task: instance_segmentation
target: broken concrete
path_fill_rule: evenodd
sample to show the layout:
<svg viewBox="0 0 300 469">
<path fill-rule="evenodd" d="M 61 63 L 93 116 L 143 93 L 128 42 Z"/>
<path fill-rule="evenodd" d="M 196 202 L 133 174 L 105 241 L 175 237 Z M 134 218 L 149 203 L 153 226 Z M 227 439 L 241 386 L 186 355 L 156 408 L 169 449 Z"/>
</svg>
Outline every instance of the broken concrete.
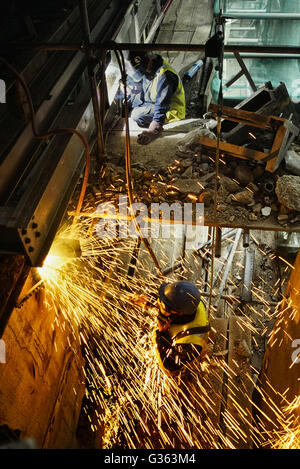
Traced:
<svg viewBox="0 0 300 469">
<path fill-rule="evenodd" d="M 286 152 L 285 159 L 286 169 L 292 173 L 292 174 L 300 176 L 300 155 L 293 150 L 292 149 Z"/>
<path fill-rule="evenodd" d="M 300 176 L 288 175 L 284 175 L 279 177 L 277 181 L 275 190 L 279 201 L 283 205 L 289 209 L 292 210 L 300 211 Z"/>
<path fill-rule="evenodd" d="M 237 203 L 244 205 L 248 205 L 252 203 L 253 201 L 253 195 L 250 191 L 246 190 L 245 190 L 232 195 L 231 196 L 231 201 Z"/>
<path fill-rule="evenodd" d="M 229 177 L 223 176 L 222 178 L 221 176 L 219 183 L 220 183 L 220 187 L 224 189 L 228 193 L 232 193 L 236 192 L 240 190 L 240 185 Z"/>
<path fill-rule="evenodd" d="M 195 129 L 191 131 L 183 138 L 178 142 L 178 150 L 185 153 L 190 152 L 195 153 L 193 152 L 201 150 L 202 145 L 199 142 L 199 137 L 207 137 L 215 140 L 216 138 L 215 134 L 206 128 L 204 126 L 205 120 L 202 120 L 200 127 Z"/>
<path fill-rule="evenodd" d="M 171 185 L 171 187 L 175 189 L 184 194 L 188 194 L 190 193 L 198 195 L 202 192 L 203 192 L 205 185 L 205 183 L 200 183 L 195 179 L 180 179 Z"/>
<path fill-rule="evenodd" d="M 249 166 L 243 165 L 239 165 L 235 168 L 234 175 L 235 179 L 237 179 L 241 184 L 246 186 L 248 184 L 253 182 L 254 181 L 254 177 L 251 170 Z"/>
</svg>

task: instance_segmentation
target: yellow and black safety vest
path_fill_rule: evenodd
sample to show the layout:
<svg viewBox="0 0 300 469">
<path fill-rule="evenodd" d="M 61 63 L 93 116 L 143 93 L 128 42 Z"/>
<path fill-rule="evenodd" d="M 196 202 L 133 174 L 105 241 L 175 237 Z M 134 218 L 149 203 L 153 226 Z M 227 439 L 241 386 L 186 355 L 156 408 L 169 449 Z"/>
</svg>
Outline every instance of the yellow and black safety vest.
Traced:
<svg viewBox="0 0 300 469">
<path fill-rule="evenodd" d="M 194 344 L 202 347 L 201 356 L 205 354 L 207 347 L 208 335 L 210 328 L 207 312 L 205 306 L 201 300 L 198 306 L 196 314 L 194 319 L 188 323 L 182 324 L 173 324 L 169 327 L 168 331 L 171 341 L 177 345 L 184 344 Z M 156 357 L 160 368 L 168 374 L 169 372 L 164 365 L 164 357 L 161 356 L 156 346 Z M 155 331 L 154 336 L 154 342 L 155 344 L 157 331 Z"/>
<path fill-rule="evenodd" d="M 169 329 L 169 333 L 173 341 L 174 342 L 179 345 L 182 344 L 193 344 L 201 346 L 203 351 L 206 349 L 209 329 L 209 324 L 207 312 L 205 307 L 202 301 L 200 301 L 197 310 L 195 317 L 191 322 L 183 324 L 172 324 Z"/>
<path fill-rule="evenodd" d="M 178 78 L 178 85 L 176 91 L 172 97 L 170 105 L 170 110 L 166 114 L 165 123 L 168 123 L 181 120 L 185 118 L 186 109 L 184 88 L 180 78 L 176 71 L 171 68 L 169 64 L 165 60 L 163 63 L 158 72 L 155 76 L 151 83 L 149 91 L 151 100 L 155 102 L 157 94 L 158 79 L 167 71 L 172 71 Z"/>
</svg>

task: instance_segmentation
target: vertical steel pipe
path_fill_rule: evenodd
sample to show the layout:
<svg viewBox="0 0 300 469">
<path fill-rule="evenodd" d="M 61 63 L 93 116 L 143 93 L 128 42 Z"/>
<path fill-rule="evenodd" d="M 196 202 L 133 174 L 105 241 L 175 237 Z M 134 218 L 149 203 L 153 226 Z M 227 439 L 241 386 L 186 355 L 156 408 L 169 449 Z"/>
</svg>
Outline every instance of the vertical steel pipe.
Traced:
<svg viewBox="0 0 300 469">
<path fill-rule="evenodd" d="M 94 59 L 90 45 L 90 31 L 89 20 L 88 15 L 87 4 L 86 0 L 79 0 L 79 6 L 82 26 L 84 42 L 88 46 L 85 51 L 87 60 L 87 65 L 90 84 L 92 102 L 96 128 L 97 138 L 97 158 L 100 163 L 104 156 L 104 145 L 103 128 L 100 117 L 100 108 L 98 98 L 97 87 L 95 73 L 94 69 L 95 65 Z"/>
</svg>

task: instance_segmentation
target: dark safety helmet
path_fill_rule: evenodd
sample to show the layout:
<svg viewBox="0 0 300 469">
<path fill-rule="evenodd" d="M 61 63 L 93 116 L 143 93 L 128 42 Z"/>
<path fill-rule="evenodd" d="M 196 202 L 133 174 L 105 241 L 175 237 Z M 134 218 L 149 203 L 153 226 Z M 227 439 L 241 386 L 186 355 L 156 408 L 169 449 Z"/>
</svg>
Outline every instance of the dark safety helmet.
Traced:
<svg viewBox="0 0 300 469">
<path fill-rule="evenodd" d="M 148 66 L 149 61 L 149 57 L 147 52 L 145 51 L 129 51 L 126 58 L 129 61 L 133 68 L 139 71 L 144 74 L 145 74 Z"/>
<path fill-rule="evenodd" d="M 193 283 L 185 281 L 178 281 L 170 284 L 164 283 L 160 286 L 159 291 L 159 299 L 165 304 L 167 308 L 171 309 L 179 313 L 180 312 L 186 315 L 193 315 L 197 308 L 201 299 L 199 290 Z"/>
</svg>

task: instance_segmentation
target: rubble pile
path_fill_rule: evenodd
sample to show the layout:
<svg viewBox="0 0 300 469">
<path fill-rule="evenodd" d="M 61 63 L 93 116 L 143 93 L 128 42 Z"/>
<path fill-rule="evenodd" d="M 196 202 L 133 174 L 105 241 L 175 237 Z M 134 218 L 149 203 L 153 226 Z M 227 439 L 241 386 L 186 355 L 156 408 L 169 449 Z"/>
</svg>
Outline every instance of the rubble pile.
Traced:
<svg viewBox="0 0 300 469">
<path fill-rule="evenodd" d="M 281 168 L 275 174 L 265 171 L 265 165 L 222 157 L 220 163 L 217 196 L 217 203 L 218 221 L 223 222 L 256 221 L 273 216 L 281 226 L 300 221 L 300 176 L 285 174 L 285 170 Z M 149 164 L 145 168 L 142 163 L 135 164 L 132 170 L 132 177 L 134 189 L 138 201 L 148 204 L 152 202 L 204 202 L 207 217 L 212 215 L 214 195 L 215 163 L 212 157 L 201 153 L 199 149 L 197 153 L 183 155 L 180 151 L 174 157 L 174 164 L 166 168 L 161 168 L 159 172 L 153 170 Z M 102 176 L 101 183 L 96 187 L 103 198 L 111 201 L 120 193 L 126 193 L 126 180 L 124 167 L 119 164 L 108 163 Z"/>
<path fill-rule="evenodd" d="M 217 213 L 217 222 L 237 225 L 242 223 L 251 226 L 266 220 L 284 227 L 300 222 L 300 148 L 294 134 L 294 143 L 284 141 L 285 155 L 275 172 L 266 171 L 266 162 L 241 159 L 228 154 L 220 154 L 216 205 Z M 216 140 L 216 120 L 206 116 L 197 128 L 189 132 L 177 142 L 177 148 L 173 155 L 155 154 L 152 158 L 132 158 L 131 173 L 136 201 L 148 204 L 155 202 L 171 204 L 175 202 L 204 202 L 206 222 L 213 221 L 215 185 L 215 150 L 211 150 L 199 142 L 199 136 Z M 94 191 L 101 199 L 112 201 L 119 193 L 126 194 L 126 182 L 124 158 L 111 152 L 108 156 L 108 162 Z M 264 152 L 272 147 L 270 132 L 259 129 L 255 132 L 249 131 L 249 126 L 225 121 L 220 140 Z M 246 100 L 242 107 L 253 106 L 253 101 L 262 114 L 268 114 L 269 110 L 276 114 L 284 112 L 286 103 L 291 106 L 284 83 L 274 90 L 269 85 L 255 93 L 252 100 Z M 295 114 L 293 124 L 297 131 L 299 115 Z"/>
<path fill-rule="evenodd" d="M 245 161 L 235 158 L 221 157 L 219 171 L 219 179 L 217 193 L 217 205 L 218 221 L 231 223 L 246 222 L 255 222 L 271 217 L 276 220 L 278 224 L 283 226 L 300 221 L 300 176 L 287 174 L 286 168 L 281 168 L 275 173 L 265 172 L 265 165 Z M 190 151 L 185 153 L 178 151 L 174 156 L 174 161 L 172 165 L 156 171 L 149 162 L 145 166 L 142 161 L 134 164 L 132 168 L 132 178 L 136 200 L 148 204 L 152 202 L 204 202 L 207 219 L 212 216 L 214 195 L 215 163 L 212 157 L 202 153 L 199 147 L 195 153 L 195 146 L 192 154 Z M 110 201 L 120 193 L 126 193 L 126 183 L 125 170 L 120 161 L 114 163 L 109 162 L 104 170 L 100 184 L 96 184 L 97 194 Z M 294 150 L 299 152 L 300 148 L 295 145 Z"/>
</svg>

